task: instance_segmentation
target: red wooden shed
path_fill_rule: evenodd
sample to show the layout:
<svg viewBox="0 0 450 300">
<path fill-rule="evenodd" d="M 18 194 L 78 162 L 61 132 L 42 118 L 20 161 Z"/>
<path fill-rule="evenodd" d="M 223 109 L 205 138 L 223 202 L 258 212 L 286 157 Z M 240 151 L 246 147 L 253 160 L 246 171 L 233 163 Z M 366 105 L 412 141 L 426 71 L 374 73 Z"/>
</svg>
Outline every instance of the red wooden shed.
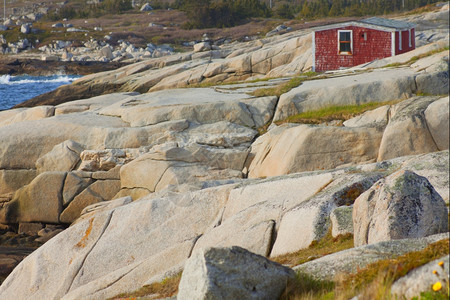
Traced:
<svg viewBox="0 0 450 300">
<path fill-rule="evenodd" d="M 325 71 L 351 67 L 375 60 L 397 55 L 415 49 L 415 25 L 411 23 L 400 21 L 374 17 L 358 21 L 354 21 L 326 26 L 316 28 L 313 34 L 313 71 Z"/>
</svg>

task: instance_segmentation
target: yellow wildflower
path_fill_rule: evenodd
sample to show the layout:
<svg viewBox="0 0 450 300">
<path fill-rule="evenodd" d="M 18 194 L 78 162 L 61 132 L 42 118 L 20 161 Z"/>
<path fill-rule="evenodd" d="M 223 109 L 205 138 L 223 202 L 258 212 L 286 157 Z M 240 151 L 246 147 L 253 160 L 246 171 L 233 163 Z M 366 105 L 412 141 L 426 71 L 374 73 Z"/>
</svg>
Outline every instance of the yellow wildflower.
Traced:
<svg viewBox="0 0 450 300">
<path fill-rule="evenodd" d="M 444 267 L 444 263 L 445 262 L 441 261 L 437 264 L 441 267 Z"/>
<path fill-rule="evenodd" d="M 437 274 L 437 271 L 435 270 L 434 269 L 432 273 L 434 274 Z"/>
<path fill-rule="evenodd" d="M 436 282 L 433 286 L 432 285 L 433 291 L 438 291 L 442 289 L 442 285 L 440 281 Z"/>
</svg>

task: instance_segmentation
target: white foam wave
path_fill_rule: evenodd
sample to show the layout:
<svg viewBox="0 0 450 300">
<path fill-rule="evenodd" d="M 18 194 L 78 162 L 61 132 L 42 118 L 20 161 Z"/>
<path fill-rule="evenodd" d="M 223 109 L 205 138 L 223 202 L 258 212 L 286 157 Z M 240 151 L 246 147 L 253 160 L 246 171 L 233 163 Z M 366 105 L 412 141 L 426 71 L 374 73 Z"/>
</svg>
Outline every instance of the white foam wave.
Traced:
<svg viewBox="0 0 450 300">
<path fill-rule="evenodd" d="M 24 79 L 20 79 L 20 76 L 1 75 L 3 76 L 0 76 L 0 84 L 9 85 L 14 85 L 32 83 L 69 83 L 75 80 L 77 78 L 73 78 L 68 76 L 53 76 L 49 78 L 43 77 L 25 77 Z"/>
<path fill-rule="evenodd" d="M 8 84 L 10 81 L 11 76 L 9 75 L 3 75 L 1 76 L 0 77 L 0 84 Z"/>
</svg>

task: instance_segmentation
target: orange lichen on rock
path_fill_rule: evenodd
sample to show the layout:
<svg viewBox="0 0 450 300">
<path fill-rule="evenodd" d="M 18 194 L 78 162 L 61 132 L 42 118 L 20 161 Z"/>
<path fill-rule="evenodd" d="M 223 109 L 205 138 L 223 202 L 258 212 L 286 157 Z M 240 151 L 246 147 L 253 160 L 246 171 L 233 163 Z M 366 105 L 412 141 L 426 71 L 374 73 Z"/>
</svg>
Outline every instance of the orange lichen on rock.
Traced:
<svg viewBox="0 0 450 300">
<path fill-rule="evenodd" d="M 84 248 L 86 245 L 86 241 L 88 238 L 92 230 L 94 218 L 91 218 L 89 221 L 89 225 L 85 232 L 84 236 L 82 238 L 76 245 L 77 247 Z"/>
</svg>

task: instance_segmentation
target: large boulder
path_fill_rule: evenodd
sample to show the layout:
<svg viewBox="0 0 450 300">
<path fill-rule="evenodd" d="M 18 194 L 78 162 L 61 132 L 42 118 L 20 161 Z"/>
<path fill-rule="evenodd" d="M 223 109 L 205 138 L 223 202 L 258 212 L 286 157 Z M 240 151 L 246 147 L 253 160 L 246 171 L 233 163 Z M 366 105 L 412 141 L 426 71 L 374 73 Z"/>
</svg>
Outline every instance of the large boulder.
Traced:
<svg viewBox="0 0 450 300">
<path fill-rule="evenodd" d="M 251 178 L 286 174 L 305 171 L 309 171 L 321 169 L 332 169 L 338 166 L 349 164 L 353 164 L 374 161 L 378 154 L 378 149 L 381 139 L 382 133 L 374 128 L 320 127 L 322 126 L 300 125 L 296 126 L 287 124 L 280 126 L 270 131 L 265 135 L 261 137 L 253 160 L 249 168 L 249 177 Z"/>
<path fill-rule="evenodd" d="M 211 46 L 209 42 L 201 42 L 194 45 L 194 52 L 198 52 L 207 51 L 211 50 Z"/>
<path fill-rule="evenodd" d="M 254 254 L 240 247 L 232 247 L 230 248 L 208 248 L 194 253 L 190 259 L 186 263 L 180 283 L 177 299 L 181 300 L 220 299 L 278 299 L 285 289 L 289 281 L 295 279 L 295 273 L 290 269 L 269 260 L 264 257 Z"/>
<path fill-rule="evenodd" d="M 6 204 L 6 206 L 2 207 L 2 214 L 5 214 L 5 220 L 0 220 L 0 222 L 5 223 L 32 222 L 59 223 L 59 216 L 62 210 L 62 197 L 61 193 L 67 173 L 65 172 L 46 172 L 37 176 L 31 183 L 17 191 L 14 196 L 12 201 Z"/>
<path fill-rule="evenodd" d="M 444 150 L 449 149 L 450 124 L 449 123 L 449 97 L 445 97 L 438 100 L 430 104 L 426 109 L 424 113 L 427 124 L 434 141 L 436 144 L 439 150 Z"/>
<path fill-rule="evenodd" d="M 425 237 L 434 234 L 448 231 L 448 212 L 445 203 L 427 179 L 410 171 L 399 171 L 379 181 L 371 188 L 356 199 L 353 212 L 354 242 L 355 246 L 375 243 L 381 241 L 396 239 Z"/>
<path fill-rule="evenodd" d="M 65 180 L 64 185 L 62 192 L 63 204 L 65 208 L 74 198 L 76 196 L 86 188 L 92 183 L 92 178 L 90 177 L 85 177 L 81 176 L 82 174 L 75 173 L 73 172 L 69 172 Z"/>
<path fill-rule="evenodd" d="M 333 179 L 332 173 L 324 173 L 322 174 L 307 174 L 291 178 L 280 178 L 276 180 L 266 180 L 262 182 L 247 183 L 240 187 L 231 190 L 228 201 L 223 213 L 220 225 L 210 229 L 197 241 L 194 250 L 202 248 L 213 247 L 219 247 L 240 246 L 260 255 L 269 256 L 274 237 L 274 233 L 277 225 L 280 221 L 284 210 L 290 209 L 301 203 L 311 197 L 329 184 Z"/>
<path fill-rule="evenodd" d="M 437 97 L 421 97 L 419 98 L 412 98 L 402 102 L 392 107 L 390 120 L 384 132 L 381 142 L 377 160 L 380 161 L 397 157 L 438 151 L 439 150 L 428 128 L 427 122 L 425 117 L 424 112 L 430 104 L 438 99 Z"/>
<path fill-rule="evenodd" d="M 126 165 L 123 166 L 120 171 L 121 185 L 122 188 L 144 188 L 150 192 L 154 192 L 157 185 L 166 171 L 173 162 L 165 161 L 160 161 L 152 160 L 148 154 L 142 156 Z"/>
</svg>

